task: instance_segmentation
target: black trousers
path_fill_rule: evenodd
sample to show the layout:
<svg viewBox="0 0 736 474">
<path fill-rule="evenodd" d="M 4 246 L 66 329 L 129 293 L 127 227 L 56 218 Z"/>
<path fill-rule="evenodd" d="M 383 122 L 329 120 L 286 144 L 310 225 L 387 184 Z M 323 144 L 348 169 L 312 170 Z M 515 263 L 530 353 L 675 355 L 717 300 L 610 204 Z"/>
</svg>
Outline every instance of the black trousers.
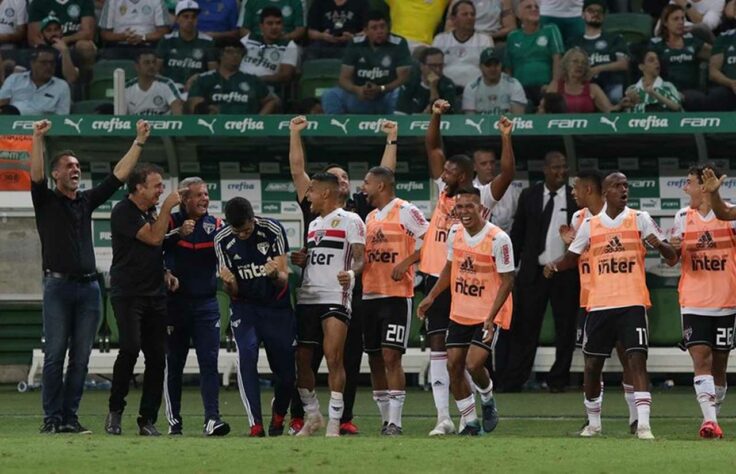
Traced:
<svg viewBox="0 0 736 474">
<path fill-rule="evenodd" d="M 509 336 L 509 353 L 502 384 L 504 390 L 511 391 L 520 390 L 531 374 L 547 304 L 551 303 L 554 320 L 556 357 L 547 379 L 548 386 L 555 388 L 564 388 L 569 382 L 569 372 L 575 345 L 579 299 L 579 277 L 577 271 L 573 270 L 558 273 L 551 279 L 544 278 L 542 265 L 524 269 L 523 265 L 517 280 L 518 284 L 514 294 L 514 315 Z M 533 273 L 521 274 L 526 271 Z"/>
<path fill-rule="evenodd" d="M 144 354 L 145 362 L 144 380 L 140 405 L 138 423 L 155 422 L 161 405 L 164 379 L 167 301 L 166 296 L 153 296 L 149 297 L 113 297 L 111 300 L 119 331 L 120 350 L 114 365 L 111 392 L 109 400 L 109 410 L 122 412 L 126 405 L 126 398 L 136 362 L 140 351 Z"/>
<path fill-rule="evenodd" d="M 344 410 L 341 423 L 345 423 L 352 420 L 359 376 L 363 353 L 363 320 L 361 299 L 362 287 L 359 294 L 356 290 L 353 294 L 351 318 L 346 338 L 344 353 L 344 366 L 346 377 L 345 387 L 343 395 L 344 403 Z M 304 418 L 304 409 L 296 387 L 293 392 L 290 410 L 291 417 Z M 313 372 L 317 373 L 323 358 L 322 345 L 315 345 L 312 362 Z"/>
</svg>

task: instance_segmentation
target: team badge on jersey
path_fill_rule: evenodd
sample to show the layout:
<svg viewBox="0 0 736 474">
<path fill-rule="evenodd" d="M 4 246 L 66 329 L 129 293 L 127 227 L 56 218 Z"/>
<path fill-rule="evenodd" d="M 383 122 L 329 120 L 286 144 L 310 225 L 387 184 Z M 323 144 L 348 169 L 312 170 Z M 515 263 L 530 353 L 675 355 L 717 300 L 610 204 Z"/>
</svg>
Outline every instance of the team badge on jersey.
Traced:
<svg viewBox="0 0 736 474">
<path fill-rule="evenodd" d="M 340 224 L 340 219 L 333 219 L 330 224 L 332 228 L 337 228 Z"/>
<path fill-rule="evenodd" d="M 326 232 L 325 230 L 316 230 L 314 236 L 314 241 L 316 245 L 319 245 Z"/>
<path fill-rule="evenodd" d="M 257 244 L 257 249 L 264 255 L 266 255 L 268 251 L 269 247 L 269 243 L 267 242 L 261 242 Z"/>
<path fill-rule="evenodd" d="M 203 228 L 208 235 L 210 235 L 215 229 L 215 224 L 213 223 L 203 223 Z"/>
</svg>

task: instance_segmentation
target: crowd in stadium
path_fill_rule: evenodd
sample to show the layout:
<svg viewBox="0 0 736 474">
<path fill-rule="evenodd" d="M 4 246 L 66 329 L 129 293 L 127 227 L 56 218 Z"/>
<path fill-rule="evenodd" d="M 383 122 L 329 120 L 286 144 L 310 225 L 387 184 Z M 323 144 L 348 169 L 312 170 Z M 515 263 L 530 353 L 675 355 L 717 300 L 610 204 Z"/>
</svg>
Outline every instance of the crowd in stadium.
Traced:
<svg viewBox="0 0 736 474">
<path fill-rule="evenodd" d="M 0 112 L 4 114 L 39 115 L 79 113 L 112 113 L 112 69 L 126 69 L 125 99 L 128 114 L 265 114 L 282 112 L 350 114 L 429 113 L 430 104 L 440 96 L 450 101 L 453 113 L 577 113 L 631 111 L 719 111 L 736 109 L 736 29 L 736 0 L 642 0 L 390 0 L 181 0 L 4 0 L 0 5 Z"/>
</svg>

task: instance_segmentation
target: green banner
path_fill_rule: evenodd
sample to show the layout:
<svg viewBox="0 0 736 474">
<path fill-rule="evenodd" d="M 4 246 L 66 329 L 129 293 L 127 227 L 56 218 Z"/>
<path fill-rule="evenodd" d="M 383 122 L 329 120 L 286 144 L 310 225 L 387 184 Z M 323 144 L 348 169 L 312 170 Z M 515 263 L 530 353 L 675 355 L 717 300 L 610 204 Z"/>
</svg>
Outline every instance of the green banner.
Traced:
<svg viewBox="0 0 736 474">
<path fill-rule="evenodd" d="M 515 134 L 524 136 L 541 135 L 600 135 L 714 133 L 736 133 L 736 113 L 685 113 L 631 114 L 623 113 L 612 115 L 591 114 L 565 115 L 525 115 L 512 118 Z M 256 116 L 219 116 L 148 117 L 156 136 L 193 136 L 244 137 L 289 136 L 289 115 Z M 429 125 L 429 115 L 400 116 L 352 115 L 339 116 L 317 115 L 310 116 L 305 135 L 331 137 L 362 137 L 381 136 L 380 120 L 386 118 L 399 122 L 400 136 L 424 136 Z M 120 116 L 80 115 L 76 116 L 51 116 L 53 126 L 49 134 L 60 136 L 134 136 L 137 116 Z M 447 115 L 442 118 L 441 129 L 444 136 L 477 136 L 498 135 L 498 117 L 489 115 Z M 5 133 L 32 134 L 34 120 L 41 118 L 0 116 L 0 127 Z"/>
</svg>

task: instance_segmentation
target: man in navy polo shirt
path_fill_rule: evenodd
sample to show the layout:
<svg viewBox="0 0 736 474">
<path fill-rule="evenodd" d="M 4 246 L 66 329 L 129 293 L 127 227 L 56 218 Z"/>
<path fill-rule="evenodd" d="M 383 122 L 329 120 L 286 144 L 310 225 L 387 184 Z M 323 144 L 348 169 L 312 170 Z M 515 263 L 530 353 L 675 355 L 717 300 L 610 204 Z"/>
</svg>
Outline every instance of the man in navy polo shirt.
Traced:
<svg viewBox="0 0 736 474">
<path fill-rule="evenodd" d="M 263 342 L 275 381 L 269 437 L 283 434 L 285 416 L 289 406 L 295 381 L 295 361 L 294 354 L 295 332 L 295 320 L 291 305 L 288 283 L 287 248 L 287 237 L 283 226 L 276 220 L 255 216 L 250 201 L 238 197 L 228 201 L 225 207 L 225 215 L 229 225 L 215 236 L 215 247 L 220 267 L 220 274 L 226 291 L 231 297 L 231 324 L 238 354 L 238 379 L 241 397 L 249 420 L 251 437 L 265 437 L 261 412 L 259 379 L 257 368 L 259 345 Z"/>
<path fill-rule="evenodd" d="M 217 284 L 216 278 L 217 260 L 214 249 L 215 234 L 224 226 L 222 220 L 208 214 L 209 197 L 206 183 L 200 177 L 189 177 L 181 182 L 179 188 L 181 199 L 180 211 L 171 215 L 164 247 L 165 262 L 169 277 L 177 279 L 176 290 L 169 294 L 167 330 L 167 368 L 164 389 L 169 435 L 181 435 L 183 427 L 181 412 L 182 375 L 191 341 L 194 345 L 200 370 L 200 384 L 205 413 L 203 431 L 206 436 L 223 436 L 230 432 L 230 426 L 220 419 L 218 403 L 219 382 L 217 362 L 220 344 L 220 316 L 218 303 L 216 298 Z"/>
</svg>

